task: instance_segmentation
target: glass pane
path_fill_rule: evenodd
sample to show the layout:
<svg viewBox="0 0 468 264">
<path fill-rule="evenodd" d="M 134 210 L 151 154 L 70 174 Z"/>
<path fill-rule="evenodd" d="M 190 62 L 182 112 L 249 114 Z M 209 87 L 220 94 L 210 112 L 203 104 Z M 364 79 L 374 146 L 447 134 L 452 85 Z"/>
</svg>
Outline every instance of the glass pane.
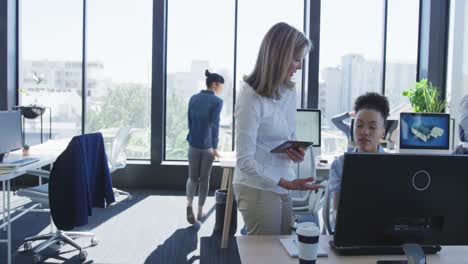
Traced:
<svg viewBox="0 0 468 264">
<path fill-rule="evenodd" d="M 331 158 L 344 152 L 347 147 L 346 135 L 335 127 L 331 122 L 331 117 L 344 112 L 352 111 L 354 100 L 360 95 L 368 91 L 381 92 L 382 80 L 383 14 L 383 0 L 357 0 L 353 1 L 343 0 L 328 0 L 321 3 L 321 26 L 320 63 L 319 106 L 322 111 L 322 155 L 326 158 Z"/>
<path fill-rule="evenodd" d="M 63 1 L 59 0 L 20 0 L 19 32 L 19 105 L 36 105 L 48 108 L 44 116 L 44 140 L 49 137 L 49 109 L 52 115 L 52 131 L 51 138 L 67 138 L 81 133 L 82 93 L 81 85 L 82 81 L 82 42 L 83 4 L 82 0 Z M 32 145 L 40 143 L 40 133 L 41 129 L 40 118 L 25 120 L 26 144 Z"/>
<path fill-rule="evenodd" d="M 392 115 L 398 119 L 398 114 L 403 111 L 411 111 L 410 103 L 408 98 L 401 95 L 403 91 L 413 87 L 416 80 L 417 68 L 418 44 L 419 5 L 419 0 L 392 0 L 388 2 L 387 37 L 385 94 L 389 99 Z"/>
<path fill-rule="evenodd" d="M 234 48 L 234 0 L 225 1 L 211 0 L 170 0 L 168 5 L 167 46 L 166 124 L 166 141 L 165 156 L 166 160 L 186 160 L 188 147 L 186 139 L 188 128 L 187 118 L 188 102 L 191 96 L 206 88 L 204 74 L 206 69 L 224 76 L 224 91 L 220 96 L 224 102 L 221 115 L 218 150 L 223 151 L 232 151 L 233 93 L 232 83 Z"/>
<path fill-rule="evenodd" d="M 447 82 L 447 94 L 446 94 L 448 110 L 452 118 L 455 118 L 455 136 L 454 141 L 457 146 L 460 141 L 459 124 L 461 120 L 461 116 L 464 111 L 460 104 L 463 97 L 468 94 L 468 10 L 468 1 L 452 1 L 450 7 L 450 25 L 448 49 Z"/>
<path fill-rule="evenodd" d="M 101 0 L 99 1 L 88 1 L 87 8 L 87 73 L 86 85 L 87 89 L 86 108 L 86 123 L 85 128 L 87 132 L 99 131 L 103 133 L 108 151 L 116 135 L 119 130 L 124 131 L 129 128 L 128 137 L 128 144 L 124 150 L 129 159 L 150 159 L 151 103 L 151 73 L 152 51 L 152 0 L 144 0 L 135 2 L 123 0 Z"/>
<path fill-rule="evenodd" d="M 262 39 L 268 30 L 275 24 L 279 22 L 285 22 L 303 32 L 304 18 L 304 1 L 300 0 L 293 0 L 289 1 L 279 0 L 264 0 L 246 1 L 239 1 L 238 12 L 238 32 L 237 70 L 236 74 L 237 80 L 237 91 L 241 88 L 243 77 L 248 74 L 253 70 L 255 64 Z M 302 70 L 298 70 L 293 78 L 296 83 L 297 107 L 301 108 Z M 259 10 L 265 10 L 260 17 Z M 265 6 L 269 6 L 266 11 Z"/>
</svg>

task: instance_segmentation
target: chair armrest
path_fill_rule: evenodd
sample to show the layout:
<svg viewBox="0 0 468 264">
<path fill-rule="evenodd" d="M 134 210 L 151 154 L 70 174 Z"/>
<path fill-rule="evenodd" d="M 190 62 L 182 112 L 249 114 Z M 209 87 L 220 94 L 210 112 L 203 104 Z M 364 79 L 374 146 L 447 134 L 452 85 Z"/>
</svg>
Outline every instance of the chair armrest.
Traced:
<svg viewBox="0 0 468 264">
<path fill-rule="evenodd" d="M 292 207 L 292 210 L 295 211 L 305 211 L 309 210 L 309 206 L 308 205 L 306 206 Z"/>
<path fill-rule="evenodd" d="M 28 170 L 27 173 L 28 174 L 39 177 L 45 178 L 49 178 L 50 174 L 50 172 L 45 170 Z"/>
<path fill-rule="evenodd" d="M 308 202 L 309 197 L 310 193 L 310 191 L 308 191 L 307 194 L 302 197 L 292 197 L 291 200 L 294 206 L 295 203 L 296 204 L 302 204 Z"/>
</svg>

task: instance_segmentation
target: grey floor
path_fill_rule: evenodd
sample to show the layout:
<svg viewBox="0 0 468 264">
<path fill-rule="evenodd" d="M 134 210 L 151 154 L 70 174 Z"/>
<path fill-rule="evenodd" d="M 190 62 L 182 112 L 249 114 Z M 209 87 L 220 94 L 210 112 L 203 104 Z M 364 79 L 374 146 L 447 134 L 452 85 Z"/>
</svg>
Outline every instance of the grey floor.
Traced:
<svg viewBox="0 0 468 264">
<path fill-rule="evenodd" d="M 177 194 L 164 192 L 132 190 L 133 200 L 124 200 L 109 208 L 95 208 L 89 223 L 84 228 L 76 229 L 76 231 L 84 230 L 94 232 L 100 244 L 92 248 L 89 239 L 77 239 L 78 243 L 86 248 L 88 255 L 87 263 L 105 264 L 120 263 L 200 263 L 204 264 L 219 263 L 240 263 L 235 239 L 231 237 L 229 249 L 223 250 L 219 249 L 220 237 L 213 230 L 215 220 L 214 199 L 211 195 L 206 201 L 205 210 L 209 214 L 203 223 L 192 226 L 187 223 L 185 215 L 186 200 L 182 193 Z M 13 263 L 32 263 L 32 255 L 22 249 L 22 240 L 26 237 L 49 232 L 50 230 L 48 213 L 29 213 L 13 223 Z M 79 263 L 77 256 L 78 252 L 69 246 L 64 246 L 58 255 L 54 250 L 50 250 L 44 254 L 47 258 L 43 263 Z M 6 243 L 0 243 L 0 263 L 6 263 Z M 12 204 L 17 205 L 26 204 L 30 201 L 24 198 L 13 197 Z M 243 224 L 242 219 L 238 214 L 238 231 Z M 0 239 L 6 238 L 6 232 L 0 230 Z M 125 198 L 120 195 L 119 199 Z"/>
</svg>

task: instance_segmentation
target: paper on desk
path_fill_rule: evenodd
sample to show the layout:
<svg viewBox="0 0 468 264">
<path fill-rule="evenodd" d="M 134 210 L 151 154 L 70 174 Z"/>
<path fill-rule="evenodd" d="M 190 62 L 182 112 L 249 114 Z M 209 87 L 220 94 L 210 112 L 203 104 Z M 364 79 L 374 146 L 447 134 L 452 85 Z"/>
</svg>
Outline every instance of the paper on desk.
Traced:
<svg viewBox="0 0 468 264">
<path fill-rule="evenodd" d="M 287 238 L 283 239 L 280 239 L 280 241 L 283 246 L 291 257 L 297 258 L 298 256 L 298 249 L 296 243 L 297 243 L 295 239 L 293 238 Z M 320 245 L 319 244 L 317 255 L 317 257 L 328 257 L 328 253 L 320 247 Z"/>
<path fill-rule="evenodd" d="M 6 174 L 11 172 L 15 170 L 15 167 L 0 167 L 0 174 Z"/>
</svg>

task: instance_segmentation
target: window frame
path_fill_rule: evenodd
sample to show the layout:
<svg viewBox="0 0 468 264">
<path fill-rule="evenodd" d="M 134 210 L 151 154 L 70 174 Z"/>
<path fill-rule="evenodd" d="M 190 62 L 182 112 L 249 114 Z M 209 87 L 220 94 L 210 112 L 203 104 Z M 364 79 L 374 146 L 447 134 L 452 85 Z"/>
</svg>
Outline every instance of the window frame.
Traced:
<svg viewBox="0 0 468 264">
<path fill-rule="evenodd" d="M 186 180 L 187 168 L 187 163 L 183 162 L 176 165 L 169 165 L 164 163 L 164 154 L 165 139 L 164 128 L 165 124 L 166 64 L 167 0 L 153 0 L 152 66 L 151 125 L 151 154 L 149 162 L 134 162 L 130 161 L 125 170 L 118 171 L 113 178 L 117 186 L 121 185 L 130 188 L 153 187 L 159 189 L 184 189 Z M 440 87 L 442 96 L 445 97 L 447 44 L 449 16 L 445 15 L 441 20 L 441 14 L 448 14 L 450 1 L 428 0 L 420 0 L 419 36 L 418 45 L 418 78 L 427 77 Z M 18 0 L 3 1 L 0 18 L 9 28 L 0 29 L 0 48 L 1 54 L 9 54 L 13 49 L 16 56 L 0 61 L 0 82 L 5 85 L 0 85 L 0 107 L 5 110 L 18 103 L 18 52 L 19 48 L 18 33 L 20 18 L 18 11 Z M 307 93 L 307 98 L 303 98 L 302 102 L 310 108 L 317 108 L 319 92 L 318 79 L 318 67 L 320 44 L 320 12 L 321 0 L 304 0 L 304 11 L 307 15 L 307 22 L 304 28 L 309 32 L 309 36 L 314 43 L 314 51 L 310 53 L 307 59 L 306 80 L 306 88 L 303 88 L 303 94 Z M 211 184 L 219 187 L 221 171 L 219 167 L 215 166 Z M 420 65 L 424 58 L 431 58 L 430 64 Z M 85 48 L 83 44 L 83 54 L 85 57 Z M 83 12 L 87 11 L 84 3 Z M 425 35 L 420 34 L 424 28 Z M 423 10 L 423 5 L 428 8 Z M 83 92 L 87 92 L 84 87 Z M 430 69 L 426 69 L 430 65 Z"/>
</svg>

